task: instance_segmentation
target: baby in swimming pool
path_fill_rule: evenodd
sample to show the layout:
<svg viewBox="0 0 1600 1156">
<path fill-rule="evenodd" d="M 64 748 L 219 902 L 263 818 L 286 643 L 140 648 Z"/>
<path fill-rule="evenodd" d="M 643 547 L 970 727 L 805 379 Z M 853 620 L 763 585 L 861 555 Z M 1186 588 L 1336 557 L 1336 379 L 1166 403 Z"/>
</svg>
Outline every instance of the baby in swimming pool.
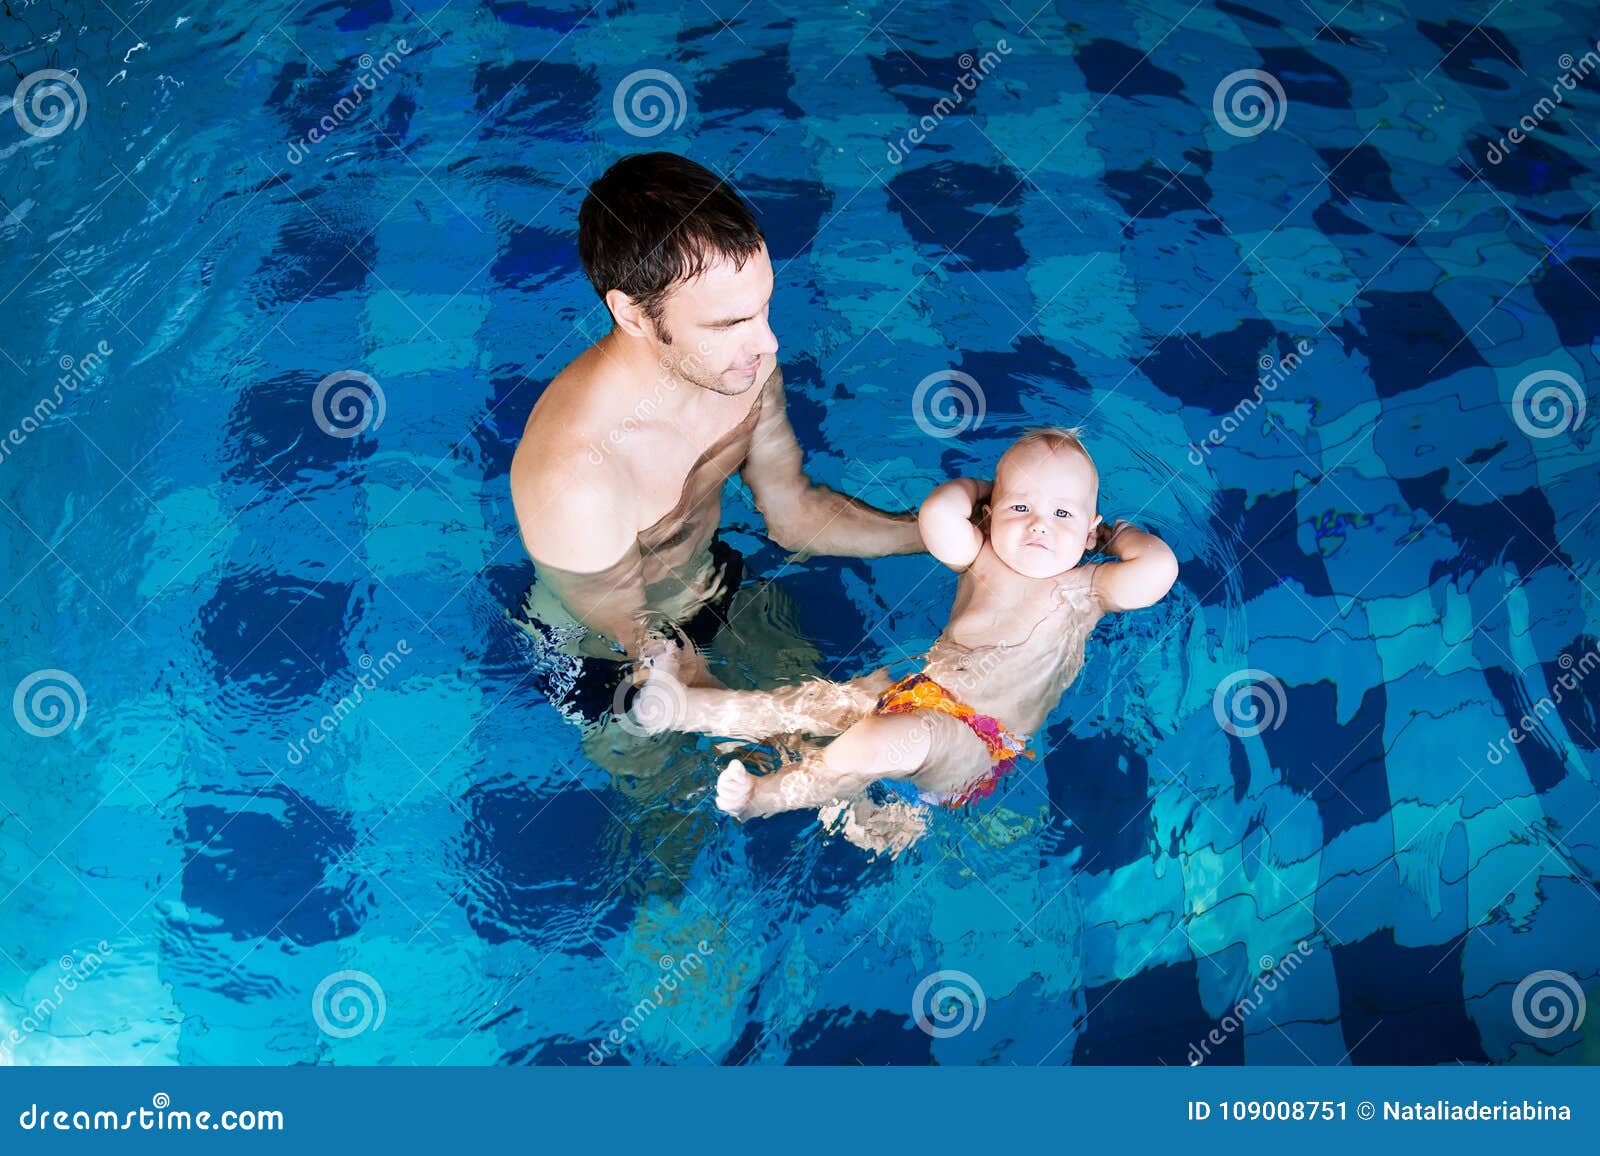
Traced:
<svg viewBox="0 0 1600 1156">
<path fill-rule="evenodd" d="M 742 820 L 803 808 L 822 808 L 824 819 L 840 820 L 852 841 L 897 852 L 920 832 L 920 824 L 884 820 L 883 807 L 866 801 L 863 790 L 875 780 L 903 780 L 924 803 L 960 807 L 989 794 L 1020 759 L 1034 756 L 1026 737 L 1037 731 L 1082 667 L 1085 640 L 1103 613 L 1147 607 L 1165 596 L 1178 575 L 1175 556 L 1160 539 L 1121 520 L 1108 527 L 1098 513 L 1098 471 L 1074 430 L 1042 429 L 1025 434 L 1001 456 L 992 482 L 962 477 L 935 488 L 919 509 L 919 527 L 930 554 L 960 575 L 948 624 L 930 649 L 921 671 L 892 684 L 882 674 L 840 684 L 816 681 L 768 692 L 674 687 L 674 728 L 755 740 L 789 732 L 838 736 L 825 746 L 803 746 L 794 759 L 771 773 L 755 775 L 737 757 L 728 763 L 716 782 L 716 806 Z M 672 658 L 659 650 L 646 662 L 670 673 Z M 1116 560 L 1080 565 L 1091 550 Z"/>
</svg>

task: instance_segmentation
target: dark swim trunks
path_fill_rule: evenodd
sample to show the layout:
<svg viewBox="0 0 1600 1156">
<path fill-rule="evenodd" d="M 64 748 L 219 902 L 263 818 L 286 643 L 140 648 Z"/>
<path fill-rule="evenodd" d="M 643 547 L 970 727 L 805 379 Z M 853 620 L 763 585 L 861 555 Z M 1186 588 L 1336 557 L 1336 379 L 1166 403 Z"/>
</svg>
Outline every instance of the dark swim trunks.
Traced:
<svg viewBox="0 0 1600 1156">
<path fill-rule="evenodd" d="M 568 660 L 577 665 L 565 690 L 556 689 L 556 680 L 547 678 L 543 688 L 556 708 L 569 717 L 584 724 L 602 725 L 617 704 L 618 689 L 629 678 L 633 663 L 587 656 Z M 716 537 L 708 546 L 712 563 L 719 578 L 720 592 L 716 599 L 703 606 L 687 621 L 677 624 L 679 630 L 697 647 L 705 648 L 727 624 L 732 600 L 742 581 L 745 561 L 740 553 Z M 629 687 L 619 707 L 625 712 L 631 704 L 634 691 Z"/>
</svg>

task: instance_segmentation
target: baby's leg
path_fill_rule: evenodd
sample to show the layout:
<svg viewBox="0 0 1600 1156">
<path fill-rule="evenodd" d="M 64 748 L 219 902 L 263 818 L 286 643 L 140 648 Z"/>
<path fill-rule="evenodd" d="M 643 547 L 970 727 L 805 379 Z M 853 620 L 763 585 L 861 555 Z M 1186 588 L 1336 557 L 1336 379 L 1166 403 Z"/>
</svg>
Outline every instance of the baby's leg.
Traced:
<svg viewBox="0 0 1600 1156">
<path fill-rule="evenodd" d="M 651 734 L 675 729 L 754 741 L 781 734 L 837 735 L 873 708 L 892 680 L 884 668 L 843 683 L 818 678 L 770 691 L 733 691 L 695 673 L 705 669 L 699 653 L 661 639 L 645 645 L 630 714 L 637 725 Z"/>
<path fill-rule="evenodd" d="M 771 691 L 731 691 L 696 686 L 679 688 L 673 695 L 671 728 L 733 738 L 757 740 L 780 734 L 838 735 L 872 709 L 890 681 L 882 671 L 843 684 L 816 679 Z"/>
<path fill-rule="evenodd" d="M 761 817 L 792 809 L 816 807 L 857 794 L 876 779 L 912 780 L 938 790 L 952 789 L 975 781 L 990 765 L 985 746 L 965 725 L 945 714 L 922 711 L 909 714 L 867 715 L 824 748 L 807 750 L 800 759 L 776 772 L 758 777 L 750 774 L 738 760 L 732 760 L 719 777 L 717 787 L 718 807 L 740 819 Z"/>
</svg>

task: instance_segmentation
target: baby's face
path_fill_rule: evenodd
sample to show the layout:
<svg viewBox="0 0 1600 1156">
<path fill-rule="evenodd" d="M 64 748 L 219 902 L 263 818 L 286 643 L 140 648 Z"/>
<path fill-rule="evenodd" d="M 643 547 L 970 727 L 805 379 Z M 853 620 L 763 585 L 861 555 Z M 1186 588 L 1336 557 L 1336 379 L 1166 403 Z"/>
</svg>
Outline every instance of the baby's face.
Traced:
<svg viewBox="0 0 1600 1156">
<path fill-rule="evenodd" d="M 1007 452 L 998 466 L 990 504 L 989 539 L 995 554 L 1010 568 L 1030 578 L 1052 578 L 1076 566 L 1091 545 L 1100 519 L 1096 512 L 1098 481 L 1094 466 L 1085 453 L 1070 447 L 1053 448 L 1036 442 Z"/>
</svg>

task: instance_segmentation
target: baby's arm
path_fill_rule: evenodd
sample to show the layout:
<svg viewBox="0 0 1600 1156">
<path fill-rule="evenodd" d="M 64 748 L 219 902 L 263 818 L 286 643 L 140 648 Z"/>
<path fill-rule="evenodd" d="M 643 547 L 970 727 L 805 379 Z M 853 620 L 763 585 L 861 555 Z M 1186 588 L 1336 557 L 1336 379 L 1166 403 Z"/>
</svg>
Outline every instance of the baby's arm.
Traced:
<svg viewBox="0 0 1600 1156">
<path fill-rule="evenodd" d="M 1124 521 L 1117 521 L 1114 526 L 1101 525 L 1100 550 L 1116 557 L 1119 561 L 1097 565 L 1093 577 L 1093 587 L 1105 609 L 1116 611 L 1136 609 L 1152 605 L 1166 595 L 1177 578 L 1178 568 L 1174 553 L 1161 539 Z"/>
<path fill-rule="evenodd" d="M 923 541 L 929 552 L 941 562 L 955 570 L 964 570 L 973 563 L 982 548 L 985 535 L 972 520 L 974 512 L 992 491 L 992 482 L 968 478 L 959 478 L 940 485 L 923 502 L 918 515 L 918 523 Z"/>
</svg>

